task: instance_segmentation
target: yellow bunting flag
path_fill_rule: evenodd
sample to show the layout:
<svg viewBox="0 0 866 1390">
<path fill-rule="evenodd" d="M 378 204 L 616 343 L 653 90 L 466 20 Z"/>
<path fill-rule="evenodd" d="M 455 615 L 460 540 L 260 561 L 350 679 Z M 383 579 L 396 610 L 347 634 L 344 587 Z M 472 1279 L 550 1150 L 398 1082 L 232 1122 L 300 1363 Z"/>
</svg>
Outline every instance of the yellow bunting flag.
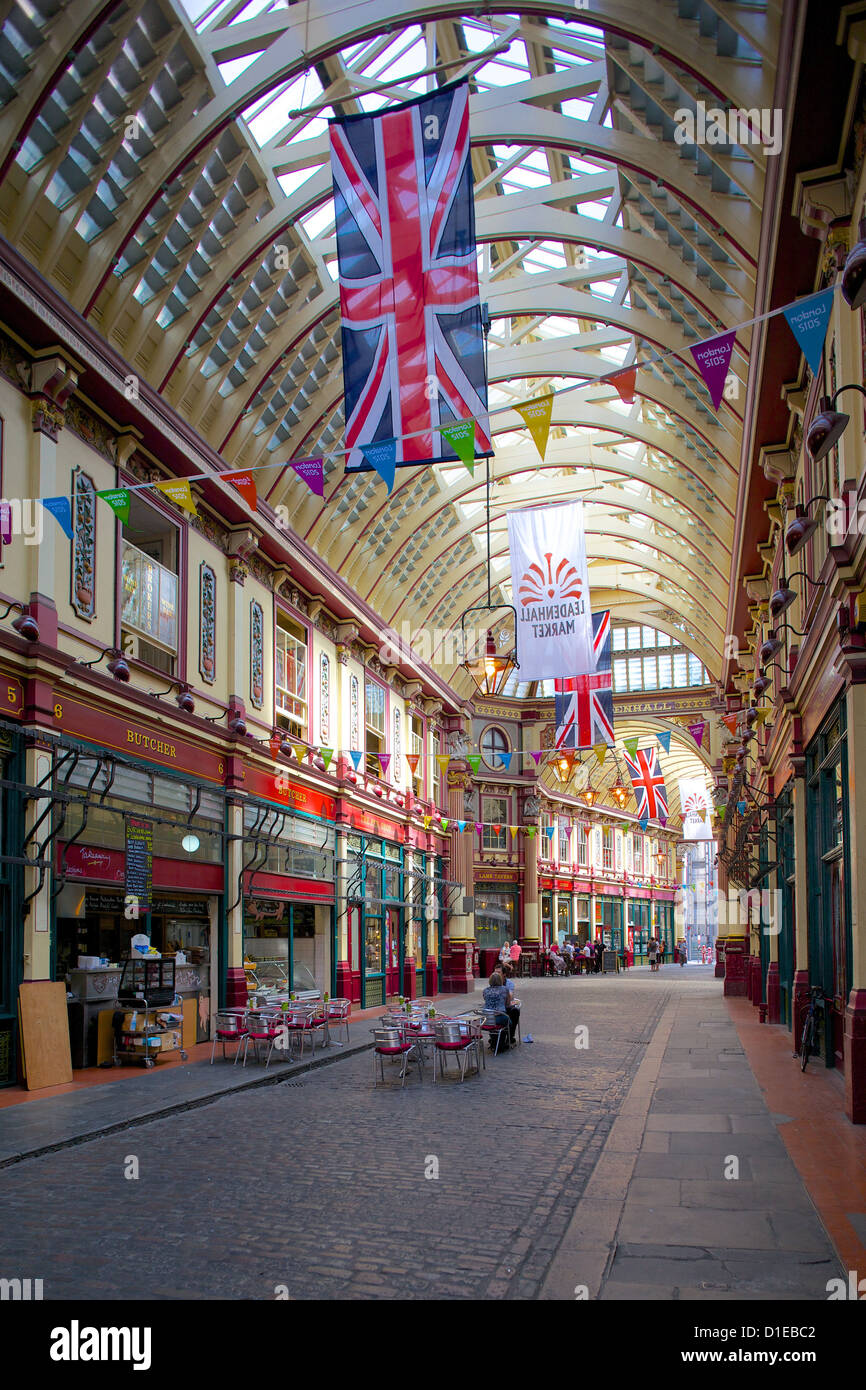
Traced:
<svg viewBox="0 0 866 1390">
<path fill-rule="evenodd" d="M 512 839 L 513 841 L 516 837 L 518 832 L 518 827 L 513 825 L 509 827 Z"/>
<path fill-rule="evenodd" d="M 196 507 L 191 492 L 189 483 L 185 480 L 176 479 L 156 484 L 156 489 L 165 495 L 178 506 L 194 515 L 197 515 Z"/>
<path fill-rule="evenodd" d="M 428 815 L 423 815 L 423 823 L 425 830 L 429 830 L 432 822 L 432 816 Z"/>
<path fill-rule="evenodd" d="M 601 743 L 594 746 L 593 751 L 595 752 L 599 765 L 603 765 L 607 750 L 607 744 Z"/>
<path fill-rule="evenodd" d="M 553 394 L 551 393 L 515 407 L 516 411 L 524 420 L 529 429 L 533 440 L 543 461 L 545 457 L 551 422 L 553 399 Z"/>
<path fill-rule="evenodd" d="M 436 760 L 443 775 L 446 773 L 450 759 L 450 755 L 436 754 Z"/>
</svg>

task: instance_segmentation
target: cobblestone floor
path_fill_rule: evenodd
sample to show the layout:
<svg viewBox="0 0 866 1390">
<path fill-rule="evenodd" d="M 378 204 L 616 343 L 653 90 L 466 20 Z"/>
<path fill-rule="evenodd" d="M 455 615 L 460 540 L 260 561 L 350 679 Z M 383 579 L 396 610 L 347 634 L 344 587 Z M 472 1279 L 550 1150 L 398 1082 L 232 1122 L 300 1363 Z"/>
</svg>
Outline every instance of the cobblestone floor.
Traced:
<svg viewBox="0 0 866 1390">
<path fill-rule="evenodd" d="M 430 1075 L 373 1091 L 369 1053 L 265 1090 L 230 1095 L 207 1107 L 15 1165 L 0 1172 L 0 1274 L 44 1279 L 45 1298 L 269 1299 L 283 1285 L 291 1298 L 535 1298 L 666 1004 L 683 979 L 633 972 L 632 976 L 521 982 L 525 1029 L 535 1041 L 489 1062 L 482 1078 L 431 1084 Z M 588 1049 L 575 1048 L 575 1027 L 588 1027 Z M 138 1160 L 138 1180 L 124 1177 L 131 1156 Z"/>
</svg>

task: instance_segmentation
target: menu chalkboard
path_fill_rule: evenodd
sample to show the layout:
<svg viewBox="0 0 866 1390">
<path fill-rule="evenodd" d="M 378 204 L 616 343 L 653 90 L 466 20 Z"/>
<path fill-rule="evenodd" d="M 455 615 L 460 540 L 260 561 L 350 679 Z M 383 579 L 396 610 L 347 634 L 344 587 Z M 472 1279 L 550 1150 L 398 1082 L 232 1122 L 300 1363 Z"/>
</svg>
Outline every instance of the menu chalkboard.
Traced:
<svg viewBox="0 0 866 1390">
<path fill-rule="evenodd" d="M 138 910 L 140 916 L 151 910 L 152 898 L 153 822 L 130 816 L 126 820 L 126 840 L 125 891 L 128 899 L 133 896 L 138 900 Z"/>
</svg>

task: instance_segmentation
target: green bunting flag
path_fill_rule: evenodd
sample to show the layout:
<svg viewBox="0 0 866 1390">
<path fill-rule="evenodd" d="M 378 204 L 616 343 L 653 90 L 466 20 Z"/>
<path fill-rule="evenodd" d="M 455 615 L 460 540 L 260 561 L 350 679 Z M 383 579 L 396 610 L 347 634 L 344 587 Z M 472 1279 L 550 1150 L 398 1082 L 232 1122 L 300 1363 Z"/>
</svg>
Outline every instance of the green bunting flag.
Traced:
<svg viewBox="0 0 866 1390">
<path fill-rule="evenodd" d="M 638 735 L 624 740 L 623 745 L 627 753 L 633 758 L 636 756 L 638 744 Z"/>
<path fill-rule="evenodd" d="M 479 770 L 481 759 L 480 755 L 476 754 L 471 754 L 467 756 L 467 761 L 473 774 L 477 775 Z"/>
<path fill-rule="evenodd" d="M 474 477 L 475 445 L 475 419 L 463 421 L 441 428 L 440 432 L 445 440 L 450 444 L 460 459 Z"/>
<path fill-rule="evenodd" d="M 324 762 L 326 771 L 328 770 L 334 754 L 334 749 L 322 747 L 319 752 Z"/>
<path fill-rule="evenodd" d="M 125 489 L 113 489 L 98 492 L 97 496 L 108 504 L 124 524 L 129 522 L 130 500 L 130 492 Z"/>
</svg>

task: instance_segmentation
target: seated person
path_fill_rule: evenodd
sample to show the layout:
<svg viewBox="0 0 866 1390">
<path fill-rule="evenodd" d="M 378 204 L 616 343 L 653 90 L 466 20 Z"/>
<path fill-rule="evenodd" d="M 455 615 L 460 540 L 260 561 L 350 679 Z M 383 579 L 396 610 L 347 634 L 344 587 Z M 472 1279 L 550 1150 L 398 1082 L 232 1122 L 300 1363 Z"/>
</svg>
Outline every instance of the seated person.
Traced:
<svg viewBox="0 0 866 1390">
<path fill-rule="evenodd" d="M 513 965 L 509 964 L 502 968 L 502 973 L 506 989 L 508 993 L 508 1001 L 506 1005 L 506 1012 L 510 1025 L 510 1041 L 514 1041 L 517 1026 L 520 1016 L 520 1004 L 517 999 Z"/>
<path fill-rule="evenodd" d="M 549 952 L 549 957 L 552 973 L 559 976 L 565 972 L 565 963 L 564 959 L 557 951 L 555 946 L 551 945 Z"/>
<path fill-rule="evenodd" d="M 509 1046 L 511 1037 L 512 1024 L 507 1012 L 509 994 L 501 973 L 497 970 L 489 977 L 489 986 L 483 991 L 484 1009 L 494 1013 L 495 1022 L 507 1030 L 507 1039 L 501 1046 Z M 495 1043 L 490 1039 L 491 1050 L 495 1050 Z"/>
<path fill-rule="evenodd" d="M 507 938 L 499 952 L 499 960 L 500 966 L 511 959 L 511 946 Z"/>
</svg>

